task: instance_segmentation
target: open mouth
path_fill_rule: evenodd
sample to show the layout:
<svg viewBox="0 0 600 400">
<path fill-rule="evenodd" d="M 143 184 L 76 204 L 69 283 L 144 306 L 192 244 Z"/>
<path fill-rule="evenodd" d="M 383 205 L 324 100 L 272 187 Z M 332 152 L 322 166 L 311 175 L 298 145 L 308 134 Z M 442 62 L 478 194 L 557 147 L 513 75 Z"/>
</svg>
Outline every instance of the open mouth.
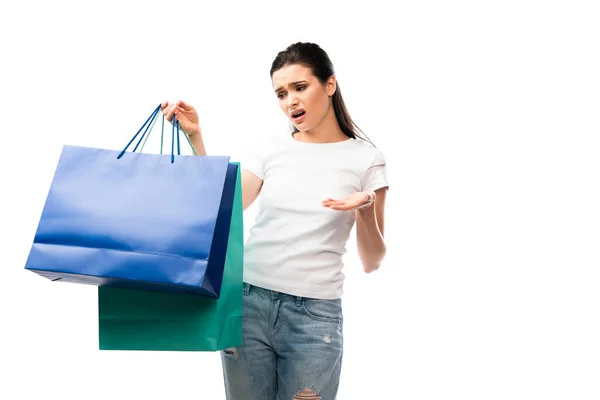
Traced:
<svg viewBox="0 0 600 400">
<path fill-rule="evenodd" d="M 303 120 L 306 113 L 304 110 L 303 110 L 292 114 L 292 120 L 295 122 L 300 122 Z"/>
</svg>

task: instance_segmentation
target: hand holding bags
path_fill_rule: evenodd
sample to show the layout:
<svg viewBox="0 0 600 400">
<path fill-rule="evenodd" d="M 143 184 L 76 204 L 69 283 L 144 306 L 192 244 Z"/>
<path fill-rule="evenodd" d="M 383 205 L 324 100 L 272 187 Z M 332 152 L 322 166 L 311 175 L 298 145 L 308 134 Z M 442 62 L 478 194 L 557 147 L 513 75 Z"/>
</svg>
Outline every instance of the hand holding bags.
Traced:
<svg viewBox="0 0 600 400">
<path fill-rule="evenodd" d="M 37 230 L 26 268 L 50 279 L 105 286 L 123 287 L 174 292 L 188 292 L 211 297 L 219 296 L 228 238 L 235 183 L 235 174 L 228 179 L 229 157 L 174 156 L 175 140 L 175 123 L 172 130 L 172 155 L 143 154 L 135 152 L 160 111 L 159 105 L 122 152 L 110 150 L 71 146 L 64 146 Z M 146 129 L 132 152 L 124 152 L 146 125 Z M 177 129 L 177 149 L 179 154 L 179 129 Z"/>
<path fill-rule="evenodd" d="M 241 188 L 239 165 L 229 162 L 229 157 L 180 156 L 179 125 L 173 124 L 171 139 L 171 155 L 163 155 L 161 138 L 161 155 L 135 153 L 160 111 L 159 105 L 122 152 L 65 145 L 60 158 L 25 268 L 50 279 L 97 285 L 99 293 L 99 332 L 101 349 L 140 350 L 180 350 L 213 351 L 241 344 L 243 243 Z M 145 127 L 132 153 L 125 151 Z M 178 157 L 174 155 L 176 145 Z"/>
</svg>

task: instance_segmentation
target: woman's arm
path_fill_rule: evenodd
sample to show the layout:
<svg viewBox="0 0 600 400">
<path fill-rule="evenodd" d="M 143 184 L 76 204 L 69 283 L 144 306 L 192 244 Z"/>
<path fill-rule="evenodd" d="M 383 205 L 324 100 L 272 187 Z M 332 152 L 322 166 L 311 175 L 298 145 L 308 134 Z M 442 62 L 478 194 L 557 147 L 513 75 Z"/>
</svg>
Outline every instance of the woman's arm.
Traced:
<svg viewBox="0 0 600 400">
<path fill-rule="evenodd" d="M 186 134 L 187 132 L 191 143 L 195 150 L 197 155 L 202 156 L 206 156 L 207 154 L 203 140 L 201 132 L 195 133 L 188 133 L 186 130 Z"/>
<path fill-rule="evenodd" d="M 242 196 L 243 210 L 245 211 L 255 201 L 259 194 L 262 188 L 263 180 L 259 178 L 251 172 L 244 170 L 242 173 Z"/>
<path fill-rule="evenodd" d="M 358 253 L 366 273 L 372 272 L 378 269 L 384 259 L 386 252 L 386 245 L 384 239 L 384 218 L 385 200 L 387 191 L 387 187 L 376 190 L 376 196 L 375 201 L 371 206 L 360 208 L 356 210 L 356 221 L 357 243 Z"/>
<path fill-rule="evenodd" d="M 167 120 L 171 123 L 173 115 L 187 134 L 198 156 L 206 156 L 207 154 L 203 140 L 198 115 L 193 106 L 182 101 L 178 101 L 172 104 L 164 101 L 161 106 L 163 112 Z M 242 186 L 243 210 L 245 210 L 255 201 L 259 194 L 262 187 L 263 180 L 248 171 L 242 171 Z"/>
<path fill-rule="evenodd" d="M 375 199 L 373 203 L 367 206 L 369 199 L 369 193 L 365 192 L 356 192 L 348 196 L 342 200 L 338 200 L 330 198 L 323 201 L 323 206 L 336 210 L 345 211 L 353 210 L 356 214 L 357 244 L 359 256 L 363 265 L 365 272 L 369 273 L 378 269 L 382 262 L 386 253 L 386 245 L 384 239 L 384 216 L 385 200 L 388 187 L 386 186 L 375 191 Z"/>
</svg>

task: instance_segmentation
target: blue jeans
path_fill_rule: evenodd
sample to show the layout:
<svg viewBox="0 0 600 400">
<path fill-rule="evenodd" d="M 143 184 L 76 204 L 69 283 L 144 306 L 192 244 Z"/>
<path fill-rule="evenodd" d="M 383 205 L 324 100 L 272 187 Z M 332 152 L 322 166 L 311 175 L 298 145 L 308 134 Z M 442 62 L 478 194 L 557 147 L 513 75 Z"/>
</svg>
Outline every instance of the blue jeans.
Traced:
<svg viewBox="0 0 600 400">
<path fill-rule="evenodd" d="M 329 300 L 310 299 L 276 292 L 244 283 L 243 324 L 243 342 L 240 347 L 228 349 L 221 352 L 227 400 L 292 400 L 298 398 L 304 399 L 335 400 L 338 388 L 342 361 L 343 347 L 341 299 Z"/>
</svg>

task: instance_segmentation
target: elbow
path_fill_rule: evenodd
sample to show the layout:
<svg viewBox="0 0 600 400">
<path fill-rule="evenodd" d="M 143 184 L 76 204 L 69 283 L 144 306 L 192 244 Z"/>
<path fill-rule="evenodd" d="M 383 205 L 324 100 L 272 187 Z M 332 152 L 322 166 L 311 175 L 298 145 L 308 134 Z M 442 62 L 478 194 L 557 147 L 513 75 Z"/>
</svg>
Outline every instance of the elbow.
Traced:
<svg viewBox="0 0 600 400">
<path fill-rule="evenodd" d="M 377 255 L 379 256 L 371 260 L 364 260 L 363 262 L 363 266 L 364 272 L 368 274 L 378 270 L 380 267 L 382 263 L 386 253 L 386 252 L 385 248 Z"/>
<path fill-rule="evenodd" d="M 380 265 L 381 264 L 371 264 L 369 265 L 365 265 L 364 268 L 364 272 L 368 274 L 369 274 L 379 269 Z"/>
</svg>

